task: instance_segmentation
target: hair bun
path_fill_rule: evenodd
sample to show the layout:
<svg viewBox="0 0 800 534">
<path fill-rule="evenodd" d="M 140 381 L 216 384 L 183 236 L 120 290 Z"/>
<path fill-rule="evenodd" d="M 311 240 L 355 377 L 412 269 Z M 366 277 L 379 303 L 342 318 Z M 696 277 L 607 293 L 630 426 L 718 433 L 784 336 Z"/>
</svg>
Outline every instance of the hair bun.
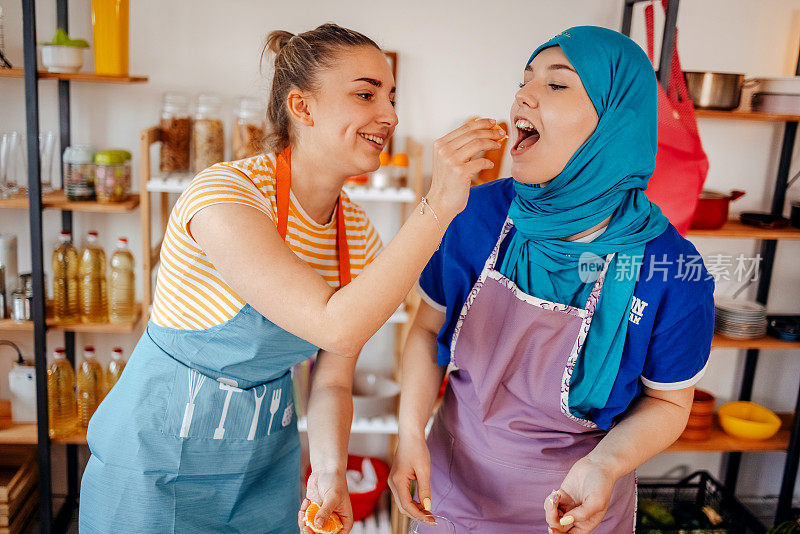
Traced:
<svg viewBox="0 0 800 534">
<path fill-rule="evenodd" d="M 276 54 L 279 53 L 282 48 L 287 45 L 294 35 L 290 32 L 283 30 L 275 30 L 268 34 L 265 48 L 270 51 Z"/>
</svg>

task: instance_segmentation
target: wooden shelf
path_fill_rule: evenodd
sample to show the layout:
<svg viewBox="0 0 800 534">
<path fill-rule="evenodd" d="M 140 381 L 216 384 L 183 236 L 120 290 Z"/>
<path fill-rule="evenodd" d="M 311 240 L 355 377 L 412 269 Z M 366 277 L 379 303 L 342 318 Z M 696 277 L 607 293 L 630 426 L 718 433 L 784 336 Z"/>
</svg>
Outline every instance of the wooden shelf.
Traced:
<svg viewBox="0 0 800 534">
<path fill-rule="evenodd" d="M 71 201 L 67 199 L 63 190 L 56 190 L 42 195 L 42 204 L 44 209 L 57 209 L 67 211 L 74 211 L 104 213 L 126 213 L 134 211 L 139 205 L 140 198 L 138 194 L 129 194 L 125 201 L 116 203 L 100 203 L 96 201 Z M 0 208 L 11 209 L 28 209 L 28 200 L 27 193 L 20 193 L 8 198 L 0 199 Z"/>
<path fill-rule="evenodd" d="M 139 83 L 147 82 L 149 77 L 141 76 L 131 76 L 105 75 L 86 72 L 64 73 L 56 73 L 43 70 L 38 70 L 39 79 L 53 79 L 74 81 L 100 83 L 116 83 L 120 84 Z M 0 69 L 0 77 L 20 78 L 24 77 L 24 69 Z"/>
<path fill-rule="evenodd" d="M 120 324 L 102 323 L 93 324 L 77 323 L 62 323 L 55 320 L 52 316 L 52 306 L 48 306 L 46 322 L 48 328 L 74 332 L 91 333 L 116 333 L 125 334 L 134 332 L 139 324 L 141 319 L 141 303 L 136 303 L 136 316 L 133 322 Z M 21 323 L 16 322 L 10 319 L 0 319 L 0 331 L 15 331 L 32 332 L 34 328 L 32 320 Z"/>
<path fill-rule="evenodd" d="M 738 220 L 732 218 L 722 228 L 711 230 L 689 229 L 688 237 L 732 238 L 747 239 L 786 240 L 800 240 L 800 229 L 789 226 L 789 227 L 777 229 L 766 229 L 743 224 Z"/>
<path fill-rule="evenodd" d="M 38 444 L 36 423 L 24 423 L 22 424 L 13 424 L 9 427 L 0 429 L 0 445 L 8 445 L 12 444 L 27 445 L 34 445 Z M 64 438 L 55 439 L 51 440 L 52 443 L 69 444 L 86 445 L 86 430 L 80 430 L 73 434 Z"/>
<path fill-rule="evenodd" d="M 796 122 L 800 121 L 800 116 L 796 115 L 789 115 L 775 114 L 747 111 L 730 111 L 710 110 L 698 109 L 694 112 L 697 118 L 704 118 L 742 120 L 768 122 Z"/>
<path fill-rule="evenodd" d="M 800 341 L 790 342 L 792 341 L 784 341 L 771 336 L 753 339 L 735 339 L 724 336 L 720 334 L 714 334 L 711 345 L 712 349 L 758 349 L 781 350 L 795 350 L 800 349 Z"/>
<path fill-rule="evenodd" d="M 782 426 L 776 435 L 769 439 L 760 441 L 739 439 L 726 434 L 719 425 L 716 415 L 711 437 L 707 440 L 701 441 L 694 441 L 679 439 L 664 452 L 749 452 L 784 451 L 788 448 L 793 414 L 778 414 L 782 421 Z"/>
</svg>

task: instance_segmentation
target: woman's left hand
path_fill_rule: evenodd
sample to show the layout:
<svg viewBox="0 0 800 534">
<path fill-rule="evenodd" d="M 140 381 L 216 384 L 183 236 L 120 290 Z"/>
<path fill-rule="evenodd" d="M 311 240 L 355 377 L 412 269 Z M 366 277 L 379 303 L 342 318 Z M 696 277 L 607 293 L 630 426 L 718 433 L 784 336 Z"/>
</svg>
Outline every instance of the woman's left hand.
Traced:
<svg viewBox="0 0 800 534">
<path fill-rule="evenodd" d="M 298 523 L 303 534 L 314 534 L 305 523 L 305 512 L 311 502 L 319 503 L 320 509 L 316 515 L 316 524 L 321 527 L 333 511 L 340 517 L 343 524 L 340 534 L 348 534 L 351 530 L 354 523 L 352 509 L 344 473 L 324 472 L 313 471 L 308 480 L 306 496 L 303 502 L 298 517 Z"/>
<path fill-rule="evenodd" d="M 607 511 L 616 479 L 607 469 L 585 456 L 573 465 L 562 483 L 561 488 L 545 500 L 544 506 L 550 533 L 565 532 L 572 534 L 589 534 L 602 521 Z"/>
</svg>

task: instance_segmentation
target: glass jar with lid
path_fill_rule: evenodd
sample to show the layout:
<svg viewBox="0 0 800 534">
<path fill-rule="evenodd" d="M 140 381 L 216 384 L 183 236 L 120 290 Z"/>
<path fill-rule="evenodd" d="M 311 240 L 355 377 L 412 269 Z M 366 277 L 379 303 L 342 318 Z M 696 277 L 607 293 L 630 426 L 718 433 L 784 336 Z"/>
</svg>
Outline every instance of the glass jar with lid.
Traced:
<svg viewBox="0 0 800 534">
<path fill-rule="evenodd" d="M 233 158 L 237 160 L 259 155 L 263 150 L 266 133 L 265 103 L 261 99 L 242 97 L 237 102 L 235 110 L 235 117 L 233 135 Z"/>
<path fill-rule="evenodd" d="M 188 98 L 185 94 L 171 92 L 163 95 L 162 108 L 160 121 L 161 137 L 160 162 L 160 170 L 165 173 L 186 171 L 190 171 L 190 155 L 191 121 Z"/>
<path fill-rule="evenodd" d="M 215 95 L 204 94 L 198 96 L 196 111 L 192 125 L 192 142 L 194 153 L 192 168 L 194 172 L 198 172 L 214 164 L 224 160 L 224 151 L 225 147 L 224 128 L 221 116 L 221 110 L 222 102 L 221 98 Z"/>
<path fill-rule="evenodd" d="M 68 200 L 75 201 L 95 200 L 95 183 L 94 162 L 95 148 L 88 145 L 73 145 L 65 149 L 63 155 L 63 180 L 65 193 Z"/>
<path fill-rule="evenodd" d="M 97 201 L 101 203 L 112 203 L 126 201 L 129 195 L 131 186 L 131 153 L 124 150 L 106 150 L 95 154 L 95 168 L 96 182 L 95 186 Z"/>
</svg>

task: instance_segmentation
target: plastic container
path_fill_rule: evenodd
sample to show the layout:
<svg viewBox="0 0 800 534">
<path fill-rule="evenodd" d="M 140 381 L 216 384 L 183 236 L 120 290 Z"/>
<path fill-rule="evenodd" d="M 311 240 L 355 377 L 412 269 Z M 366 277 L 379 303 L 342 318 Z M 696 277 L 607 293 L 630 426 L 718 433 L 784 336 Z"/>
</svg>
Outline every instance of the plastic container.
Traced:
<svg viewBox="0 0 800 534">
<path fill-rule="evenodd" d="M 396 153 L 392 158 L 392 177 L 391 186 L 397 188 L 403 188 L 408 187 L 409 180 L 408 179 L 408 175 L 409 159 L 407 154 L 403 153 Z"/>
<path fill-rule="evenodd" d="M 126 237 L 119 237 L 117 247 L 110 260 L 109 291 L 109 300 L 108 304 L 109 322 L 114 324 L 127 323 L 134 321 L 136 315 L 135 290 L 134 259 L 128 247 L 128 243 Z"/>
<path fill-rule="evenodd" d="M 97 201 L 101 203 L 111 203 L 122 202 L 128 199 L 131 187 L 131 153 L 124 150 L 105 150 L 94 155 L 96 181 L 95 186 Z"/>
<path fill-rule="evenodd" d="M 692 533 L 763 534 L 766 530 L 763 524 L 719 482 L 714 479 L 708 472 L 698 471 L 678 481 L 647 481 L 640 478 L 637 486 L 638 498 L 636 534 L 681 534 Z M 712 528 L 685 525 L 693 519 L 704 519 L 703 507 L 709 507 L 717 513 L 722 522 Z M 655 503 L 667 511 L 673 520 L 672 524 L 665 524 L 646 512 L 652 508 L 651 503 Z"/>
<path fill-rule="evenodd" d="M 18 358 L 9 371 L 8 379 L 11 403 L 11 413 L 13 421 L 19 423 L 26 422 L 35 423 L 37 419 L 36 410 L 36 384 L 35 367 L 32 362 L 25 361 L 20 350 L 14 343 L 7 341 L 1 341 L 4 345 L 9 345 L 17 351 Z"/>
<path fill-rule="evenodd" d="M 116 347 L 112 350 L 111 359 L 105 373 L 105 391 L 107 395 L 118 381 L 126 365 L 126 361 L 122 358 L 123 352 L 122 348 Z"/>
<path fill-rule="evenodd" d="M 718 412 L 720 423 L 724 431 L 730 435 L 741 439 L 760 440 L 766 440 L 775 435 L 781 426 L 781 420 L 775 413 L 768 409 L 755 403 L 747 401 L 737 401 L 723 405 Z"/>
<path fill-rule="evenodd" d="M 161 136 L 160 159 L 160 171 L 164 173 L 189 171 L 190 165 L 191 119 L 189 111 L 188 98 L 182 93 L 167 93 L 163 95 L 160 123 Z"/>
<path fill-rule="evenodd" d="M 95 183 L 94 158 L 96 151 L 94 147 L 87 145 L 75 145 L 65 148 L 62 159 L 63 163 L 64 189 L 68 200 L 77 201 L 95 200 Z"/>
<path fill-rule="evenodd" d="M 79 262 L 77 250 L 72 244 L 71 231 L 61 231 L 59 238 L 59 245 L 54 251 L 52 257 L 53 283 L 54 317 L 57 321 L 64 323 L 75 323 L 80 321 L 78 289 L 78 274 Z"/>
<path fill-rule="evenodd" d="M 129 0 L 92 0 L 91 4 L 95 71 L 98 74 L 104 74 L 126 76 L 128 72 L 129 44 Z"/>
<path fill-rule="evenodd" d="M 92 231 L 87 234 L 87 243 L 81 252 L 79 264 L 79 293 L 81 322 L 86 323 L 107 323 L 106 263 L 105 253 L 98 243 L 98 236 L 97 232 Z"/>
<path fill-rule="evenodd" d="M 385 152 L 380 152 L 380 167 L 371 173 L 370 178 L 370 186 L 379 189 L 384 189 L 389 187 L 392 181 L 391 160 L 391 156 Z"/>
<path fill-rule="evenodd" d="M 197 106 L 195 115 L 192 123 L 193 171 L 197 173 L 214 164 L 224 160 L 224 151 L 225 147 L 224 128 L 221 116 L 222 99 L 214 95 L 199 95 L 197 99 Z"/>
<path fill-rule="evenodd" d="M 47 374 L 48 411 L 49 419 L 49 434 L 51 438 L 58 438 L 67 436 L 74 432 L 76 421 L 75 376 L 72 366 L 66 358 L 66 354 L 64 348 L 56 348 L 53 355 L 53 360 L 48 369 Z"/>
<path fill-rule="evenodd" d="M 238 160 L 254 156 L 259 154 L 263 151 L 266 132 L 265 106 L 263 100 L 252 98 L 240 98 L 237 102 L 233 132 L 233 159 Z"/>
<path fill-rule="evenodd" d="M 78 411 L 78 425 L 83 428 L 87 427 L 92 416 L 101 402 L 104 395 L 104 374 L 103 369 L 95 357 L 94 347 L 90 346 L 84 347 L 83 359 L 78 369 L 76 379 L 77 413 Z"/>
</svg>

